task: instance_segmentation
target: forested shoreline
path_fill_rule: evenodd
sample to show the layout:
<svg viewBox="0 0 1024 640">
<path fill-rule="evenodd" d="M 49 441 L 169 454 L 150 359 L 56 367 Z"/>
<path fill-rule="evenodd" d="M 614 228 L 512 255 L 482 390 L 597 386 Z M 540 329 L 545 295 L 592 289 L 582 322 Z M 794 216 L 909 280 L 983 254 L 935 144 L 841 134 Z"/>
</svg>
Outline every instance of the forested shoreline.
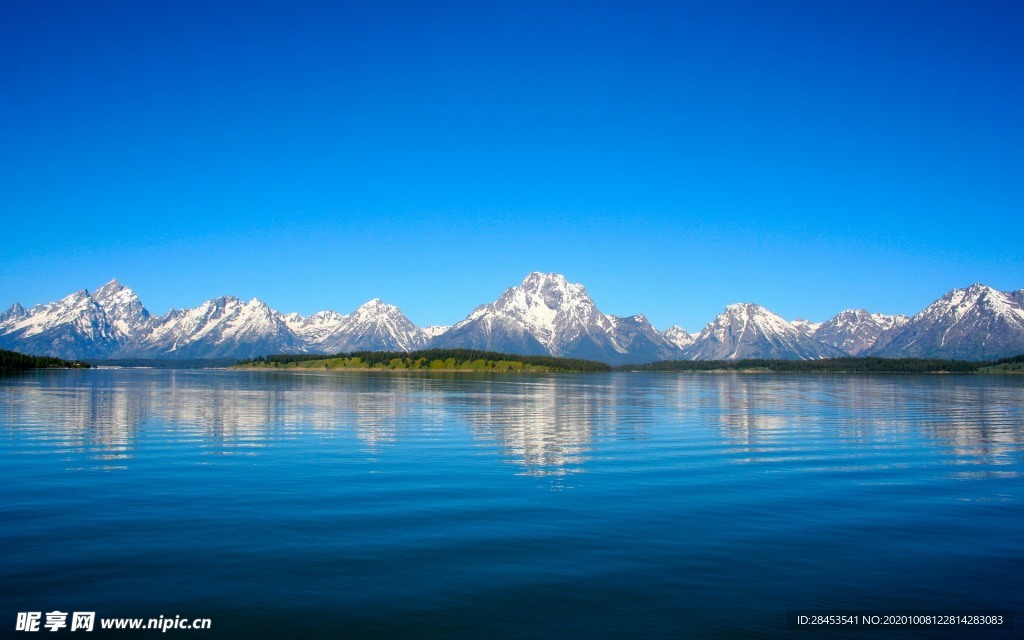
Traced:
<svg viewBox="0 0 1024 640">
<path fill-rule="evenodd" d="M 610 372 L 613 368 L 608 364 L 594 361 L 548 356 L 529 356 L 465 349 L 429 349 L 409 352 L 361 351 L 336 354 L 332 356 L 307 354 L 263 356 L 239 362 L 236 366 L 242 368 L 279 368 L 373 370 L 411 370 L 415 371 L 462 370 L 519 373 L 568 372 Z"/>
<path fill-rule="evenodd" d="M 0 349 L 0 370 L 25 370 L 47 368 L 90 368 L 89 363 L 65 360 L 57 358 L 44 356 L 38 356 Z"/>
</svg>

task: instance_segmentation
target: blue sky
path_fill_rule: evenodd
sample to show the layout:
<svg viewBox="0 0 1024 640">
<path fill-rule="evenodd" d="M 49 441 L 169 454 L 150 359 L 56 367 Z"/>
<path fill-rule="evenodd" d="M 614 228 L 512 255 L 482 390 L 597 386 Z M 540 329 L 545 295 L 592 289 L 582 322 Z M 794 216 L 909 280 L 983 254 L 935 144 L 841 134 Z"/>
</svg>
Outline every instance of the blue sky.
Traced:
<svg viewBox="0 0 1024 640">
<path fill-rule="evenodd" d="M 758 302 L 785 316 L 823 320 L 850 306 L 891 313 L 914 313 L 949 289 L 980 281 L 1004 290 L 1024 288 L 1024 3 L 1016 2 L 332 2 L 47 2 L 12 0 L 0 24 L 0 203 L 5 239 L 0 250 L 0 305 L 40 303 L 119 277 L 157 314 L 223 294 L 262 298 L 281 311 L 351 310 L 374 296 L 399 305 L 417 325 L 453 323 L 532 271 L 556 271 L 585 284 L 603 312 L 624 315 L 643 312 L 661 329 L 675 323 L 696 331 L 730 302 Z"/>
</svg>

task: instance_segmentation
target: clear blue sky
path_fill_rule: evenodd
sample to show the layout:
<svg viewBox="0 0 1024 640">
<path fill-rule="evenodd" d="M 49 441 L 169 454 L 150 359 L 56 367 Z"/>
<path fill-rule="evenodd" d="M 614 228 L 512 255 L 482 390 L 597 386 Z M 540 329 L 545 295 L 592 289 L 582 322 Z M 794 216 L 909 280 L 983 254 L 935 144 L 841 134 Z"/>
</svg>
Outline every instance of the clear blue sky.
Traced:
<svg viewBox="0 0 1024 640">
<path fill-rule="evenodd" d="M 400 306 L 417 325 L 453 323 L 535 270 L 556 271 L 585 284 L 603 311 L 621 315 L 643 312 L 660 328 L 677 323 L 696 331 L 731 301 L 758 302 L 788 318 L 825 319 L 847 307 L 912 314 L 949 289 L 980 281 L 1004 290 L 1024 288 L 1024 3 L 1020 2 L 498 2 L 74 2 L 7 0 L 0 25 L 0 305 L 40 303 L 119 277 L 155 314 L 224 294 L 260 297 L 281 311 L 350 310 L 374 296 Z"/>
</svg>

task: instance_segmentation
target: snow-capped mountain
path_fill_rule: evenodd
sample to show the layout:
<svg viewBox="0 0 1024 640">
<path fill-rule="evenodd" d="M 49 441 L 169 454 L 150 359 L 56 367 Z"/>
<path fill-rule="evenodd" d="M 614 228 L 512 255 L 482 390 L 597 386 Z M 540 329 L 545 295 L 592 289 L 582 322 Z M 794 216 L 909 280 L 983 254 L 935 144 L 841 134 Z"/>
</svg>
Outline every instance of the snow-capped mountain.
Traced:
<svg viewBox="0 0 1024 640">
<path fill-rule="evenodd" d="M 133 337 L 148 330 L 152 323 L 152 317 L 133 290 L 113 279 L 92 293 L 91 297 L 102 309 L 117 336 L 126 342 L 130 341 Z"/>
<path fill-rule="evenodd" d="M 496 301 L 479 307 L 457 325 L 418 328 L 396 307 L 374 299 L 347 315 L 325 310 L 308 316 L 279 313 L 257 298 L 247 301 L 231 296 L 218 297 L 192 309 L 172 310 L 162 317 L 150 314 L 133 291 L 113 279 L 91 294 L 84 289 L 57 301 L 26 308 L 16 303 L 0 314 L 0 348 L 72 359 L 133 357 L 164 358 L 248 357 L 276 353 L 333 353 L 358 350 L 415 350 L 430 346 L 474 348 L 518 354 L 554 355 L 599 360 L 615 364 L 639 363 L 672 359 L 812 358 L 864 355 L 888 357 L 937 357 L 982 360 L 1024 353 L 1024 291 L 1002 292 L 980 284 L 951 291 L 912 318 L 846 310 L 823 324 L 802 320 L 789 322 L 762 307 L 748 303 L 731 305 L 696 336 L 675 325 L 661 333 L 643 316 L 619 317 L 601 313 L 583 287 L 553 273 L 530 273 L 519 286 L 510 287 Z"/>
<path fill-rule="evenodd" d="M 909 320 L 908 316 L 871 313 L 865 310 L 851 310 L 843 311 L 824 323 L 820 323 L 810 335 L 816 340 L 832 346 L 849 355 L 859 355 L 873 347 L 884 332 L 904 326 Z"/>
<path fill-rule="evenodd" d="M 0 316 L 0 347 L 36 354 L 68 358 L 102 358 L 129 357 L 185 359 L 190 358 L 248 357 L 277 353 L 332 353 L 355 350 L 412 350 L 425 346 L 430 337 L 410 322 L 397 307 L 373 299 L 348 316 L 326 310 L 306 317 L 295 313 L 283 315 L 256 297 L 247 302 L 232 296 L 216 298 L 192 309 L 172 310 L 162 317 L 151 316 L 132 290 L 113 280 L 91 293 L 84 289 L 57 302 L 37 306 L 27 310 L 17 303 Z"/>
<path fill-rule="evenodd" d="M 480 306 L 467 317 L 431 342 L 431 347 L 461 347 L 530 355 L 551 355 L 598 360 L 614 363 L 641 363 L 681 356 L 680 350 L 665 338 L 642 316 L 623 318 L 602 314 L 581 284 L 570 283 L 560 274 L 535 272 L 528 275 L 520 285 L 509 288 L 494 302 Z"/>
<path fill-rule="evenodd" d="M 622 359 L 625 363 L 638 364 L 661 360 L 676 359 L 682 357 L 682 352 L 674 342 L 668 339 L 660 332 L 641 313 L 629 317 L 607 316 L 612 322 L 613 330 L 612 335 L 613 343 L 626 351 L 627 356 Z"/>
<path fill-rule="evenodd" d="M 803 319 L 798 318 L 789 323 L 795 328 L 804 335 L 813 336 L 814 332 L 824 323 L 818 323 Z"/>
<path fill-rule="evenodd" d="M 335 330 L 326 336 L 316 346 L 318 351 L 329 353 L 349 352 L 363 350 L 386 351 L 411 351 L 424 348 L 430 339 L 426 332 L 413 324 L 396 306 L 384 303 L 379 299 L 374 299 L 361 306 L 351 314 L 345 317 Z"/>
<path fill-rule="evenodd" d="M 308 346 L 315 350 L 321 345 L 345 323 L 346 316 L 334 311 L 328 310 L 314 313 L 309 316 L 304 317 L 297 313 L 291 313 L 283 316 L 286 326 Z"/>
<path fill-rule="evenodd" d="M 434 338 L 443 334 L 453 327 L 450 325 L 432 325 L 424 328 L 423 331 L 430 339 Z"/>
<path fill-rule="evenodd" d="M 256 297 L 247 302 L 233 296 L 224 296 L 206 302 L 196 308 L 185 310 L 173 310 L 155 323 L 150 333 L 137 343 L 132 355 L 141 356 L 187 358 L 249 357 L 272 353 L 296 353 L 305 351 L 305 345 L 288 326 L 282 315 Z"/>
<path fill-rule="evenodd" d="M 663 336 L 672 343 L 681 349 L 688 347 L 693 344 L 695 340 L 695 336 L 686 331 L 680 325 L 674 325 L 663 331 Z"/>
<path fill-rule="evenodd" d="M 151 319 L 133 292 L 113 279 L 90 296 L 88 290 L 81 290 L 55 302 L 39 305 L 27 310 L 15 303 L 0 319 L 0 347 L 38 354 L 70 358 L 107 357 L 122 350 L 131 343 L 137 333 L 146 331 Z"/>
<path fill-rule="evenodd" d="M 974 284 L 967 288 L 952 290 L 914 316 L 903 326 L 894 328 L 882 334 L 874 347 L 868 350 L 867 354 L 888 357 L 931 357 L 976 360 L 989 359 L 1024 353 L 1024 290 L 1002 292 L 981 284 Z"/>
<path fill-rule="evenodd" d="M 748 303 L 731 304 L 700 332 L 694 343 L 684 350 L 685 356 L 693 360 L 730 360 L 756 358 L 785 359 L 815 359 L 825 357 L 836 357 L 844 355 L 839 349 L 821 343 L 806 335 L 781 317 L 759 305 Z"/>
<path fill-rule="evenodd" d="M 0 314 L 0 324 L 2 324 L 12 320 L 16 320 L 25 317 L 27 313 L 23 306 L 15 302 L 8 310 Z"/>
</svg>

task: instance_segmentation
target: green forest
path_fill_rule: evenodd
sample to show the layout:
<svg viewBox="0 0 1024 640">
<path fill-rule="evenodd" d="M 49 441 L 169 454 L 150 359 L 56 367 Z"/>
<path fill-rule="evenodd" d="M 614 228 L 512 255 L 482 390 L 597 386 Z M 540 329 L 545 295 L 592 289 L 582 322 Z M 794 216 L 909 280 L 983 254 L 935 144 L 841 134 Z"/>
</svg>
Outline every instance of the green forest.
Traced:
<svg viewBox="0 0 1024 640">
<path fill-rule="evenodd" d="M 235 366 L 247 368 L 351 369 L 356 370 L 376 369 L 389 370 L 460 370 L 490 372 L 530 373 L 551 372 L 610 372 L 612 367 L 608 364 L 594 361 L 546 356 L 525 356 L 465 349 L 430 349 L 410 352 L 395 352 L 361 351 L 336 354 L 332 356 L 303 354 L 299 355 L 271 355 L 241 361 Z"/>
<path fill-rule="evenodd" d="M 46 368 L 89 368 L 89 364 L 83 362 L 62 360 L 62 359 L 50 357 L 29 355 L 7 350 L 0 350 L 0 370 L 24 370 Z"/>
</svg>

